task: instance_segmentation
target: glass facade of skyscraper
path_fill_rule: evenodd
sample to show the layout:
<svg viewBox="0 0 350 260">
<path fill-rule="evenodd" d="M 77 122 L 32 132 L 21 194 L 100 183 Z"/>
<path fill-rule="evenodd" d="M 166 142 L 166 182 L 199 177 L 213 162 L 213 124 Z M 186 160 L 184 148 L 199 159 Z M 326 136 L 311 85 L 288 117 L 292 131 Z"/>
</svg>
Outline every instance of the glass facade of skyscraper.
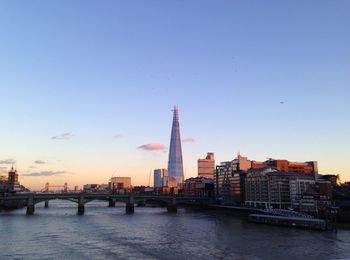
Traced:
<svg viewBox="0 0 350 260">
<path fill-rule="evenodd" d="M 183 175 L 183 164 L 182 155 L 181 142 L 180 133 L 179 118 L 178 109 L 175 105 L 173 112 L 173 121 L 171 135 L 169 155 L 168 166 L 169 183 L 169 187 L 178 187 L 182 185 L 184 176 Z"/>
</svg>

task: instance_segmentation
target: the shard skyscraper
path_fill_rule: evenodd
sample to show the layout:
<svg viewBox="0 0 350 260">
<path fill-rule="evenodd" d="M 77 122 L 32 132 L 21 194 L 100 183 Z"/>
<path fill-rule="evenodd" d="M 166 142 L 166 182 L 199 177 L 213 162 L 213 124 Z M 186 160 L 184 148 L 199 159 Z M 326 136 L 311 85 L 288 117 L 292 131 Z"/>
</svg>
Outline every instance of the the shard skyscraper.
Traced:
<svg viewBox="0 0 350 260">
<path fill-rule="evenodd" d="M 168 166 L 169 186 L 172 187 L 179 187 L 183 182 L 184 175 L 183 174 L 183 168 L 182 153 L 180 133 L 179 120 L 178 108 L 175 105 L 173 112 L 173 121 L 171 133 L 170 147 L 169 154 Z"/>
</svg>

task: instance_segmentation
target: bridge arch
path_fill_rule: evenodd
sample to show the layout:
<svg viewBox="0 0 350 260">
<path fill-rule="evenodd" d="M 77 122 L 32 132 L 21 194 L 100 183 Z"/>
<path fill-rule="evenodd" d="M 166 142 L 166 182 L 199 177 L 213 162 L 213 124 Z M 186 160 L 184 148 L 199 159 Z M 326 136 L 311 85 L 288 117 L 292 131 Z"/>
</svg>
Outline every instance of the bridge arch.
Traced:
<svg viewBox="0 0 350 260">
<path fill-rule="evenodd" d="M 85 200 L 84 204 L 90 203 L 91 202 L 98 201 L 109 202 L 111 200 L 115 200 L 113 201 L 118 202 L 127 203 L 127 200 L 126 199 L 118 198 L 85 198 Z"/>
<path fill-rule="evenodd" d="M 158 205 L 163 206 L 168 206 L 170 203 L 170 201 L 165 199 L 155 198 L 138 198 L 140 199 L 135 199 L 135 203 L 137 204 L 141 203 L 150 204 L 157 204 L 158 202 Z"/>
<path fill-rule="evenodd" d="M 34 205 L 38 204 L 42 202 L 51 201 L 59 200 L 68 201 L 78 204 L 79 203 L 77 199 L 67 198 L 48 198 L 46 199 L 35 199 L 34 201 Z"/>
</svg>

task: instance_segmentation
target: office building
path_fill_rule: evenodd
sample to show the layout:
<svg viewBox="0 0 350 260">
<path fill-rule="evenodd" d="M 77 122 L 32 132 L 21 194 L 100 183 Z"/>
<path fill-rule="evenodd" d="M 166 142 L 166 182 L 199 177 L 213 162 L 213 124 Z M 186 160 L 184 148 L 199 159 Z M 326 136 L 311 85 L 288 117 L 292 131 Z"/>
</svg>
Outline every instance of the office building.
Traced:
<svg viewBox="0 0 350 260">
<path fill-rule="evenodd" d="M 110 184 L 111 191 L 112 190 L 130 190 L 132 188 L 131 183 L 131 177 L 111 177 Z"/>
<path fill-rule="evenodd" d="M 214 196 L 214 180 L 211 178 L 197 177 L 195 178 L 191 178 L 187 179 L 184 181 L 183 190 L 184 195 L 189 196 L 201 197 L 206 198 L 210 198 Z"/>
<path fill-rule="evenodd" d="M 216 166 L 215 173 L 215 189 L 217 197 L 226 201 L 234 203 L 239 205 L 244 203 L 245 199 L 245 191 L 244 193 L 245 185 L 245 178 L 246 172 L 250 169 L 251 163 L 247 158 L 242 156 L 239 154 L 234 160 L 226 162 L 221 162 L 221 165 Z"/>
<path fill-rule="evenodd" d="M 273 208 L 286 209 L 292 207 L 294 208 L 298 206 L 300 196 L 306 192 L 310 185 L 314 185 L 315 181 L 312 175 L 292 172 L 282 172 L 273 167 L 264 167 L 262 168 L 253 168 L 248 171 L 245 178 L 245 204 L 252 207 L 267 208 Z"/>
<path fill-rule="evenodd" d="M 179 116 L 178 109 L 175 105 L 173 112 L 173 120 L 171 134 L 168 165 L 168 173 L 169 177 L 168 184 L 169 187 L 180 187 L 183 183 L 184 174 L 183 173 L 183 163 L 182 156 L 181 139 L 180 135 Z"/>
<path fill-rule="evenodd" d="M 213 179 L 214 177 L 215 166 L 214 153 L 207 153 L 207 155 L 205 159 L 198 159 L 198 177 L 210 178 Z"/>
<path fill-rule="evenodd" d="M 157 169 L 155 170 L 154 171 L 154 186 L 155 188 L 168 187 L 168 173 L 167 169 Z"/>
<path fill-rule="evenodd" d="M 318 166 L 317 161 L 303 162 L 291 162 L 287 160 L 283 160 L 277 159 L 279 160 L 271 159 L 271 158 L 263 162 L 259 162 L 253 161 L 251 163 L 251 168 L 273 167 L 277 169 L 282 172 L 297 173 L 301 173 L 317 175 L 318 171 Z"/>
<path fill-rule="evenodd" d="M 291 173 L 300 174 L 301 176 L 306 175 L 313 178 L 314 182 L 318 174 L 318 167 L 316 161 L 304 162 L 290 162 L 287 160 L 281 160 L 269 159 L 263 162 L 259 162 L 250 160 L 249 159 L 238 154 L 238 155 L 233 161 L 223 162 L 220 165 L 216 166 L 215 173 L 215 188 L 217 197 L 221 197 L 225 200 L 244 203 L 245 199 L 245 177 L 250 170 L 252 173 L 255 168 L 258 172 L 263 168 L 272 168 L 277 170 L 281 174 Z"/>
</svg>

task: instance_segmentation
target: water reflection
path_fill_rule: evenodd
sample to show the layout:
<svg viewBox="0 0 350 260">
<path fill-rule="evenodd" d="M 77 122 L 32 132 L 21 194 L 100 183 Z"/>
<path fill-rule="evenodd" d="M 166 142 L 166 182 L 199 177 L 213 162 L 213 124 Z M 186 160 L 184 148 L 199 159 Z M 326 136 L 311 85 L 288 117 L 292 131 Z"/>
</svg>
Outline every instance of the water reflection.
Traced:
<svg viewBox="0 0 350 260">
<path fill-rule="evenodd" d="M 108 208 L 107 202 L 92 202 L 87 204 L 84 216 L 77 216 L 77 204 L 66 201 L 50 201 L 50 209 L 44 209 L 44 203 L 36 205 L 36 210 L 34 216 L 25 216 L 25 209 L 8 212 L 0 212 L 0 228 L 1 232 L 0 259 L 108 259 L 238 259 L 284 259 L 288 258 L 301 259 L 310 258 L 315 259 L 350 258 L 350 231 L 341 229 L 336 232 L 323 232 L 284 228 L 247 223 L 243 218 L 210 212 L 199 212 L 182 209 L 176 214 L 168 214 L 165 208 L 135 208 L 135 215 L 125 215 L 125 205 L 119 202 L 115 208 Z"/>
</svg>

